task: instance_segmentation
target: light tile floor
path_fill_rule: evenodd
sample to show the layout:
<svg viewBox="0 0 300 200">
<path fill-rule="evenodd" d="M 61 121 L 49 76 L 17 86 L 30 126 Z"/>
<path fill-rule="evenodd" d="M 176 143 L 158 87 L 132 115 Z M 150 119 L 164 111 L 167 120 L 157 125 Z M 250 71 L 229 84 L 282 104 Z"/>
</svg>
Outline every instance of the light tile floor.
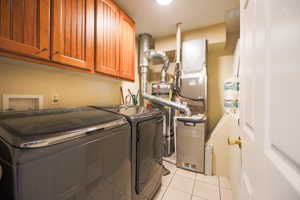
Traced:
<svg viewBox="0 0 300 200">
<path fill-rule="evenodd" d="M 155 196 L 153 200 L 232 200 L 232 195 L 231 186 L 229 181 L 226 177 L 210 176 L 204 176 L 204 175 L 177 168 L 175 165 L 169 163 L 164 161 L 164 166 L 172 172 L 167 176 L 163 176 L 162 186 Z"/>
</svg>

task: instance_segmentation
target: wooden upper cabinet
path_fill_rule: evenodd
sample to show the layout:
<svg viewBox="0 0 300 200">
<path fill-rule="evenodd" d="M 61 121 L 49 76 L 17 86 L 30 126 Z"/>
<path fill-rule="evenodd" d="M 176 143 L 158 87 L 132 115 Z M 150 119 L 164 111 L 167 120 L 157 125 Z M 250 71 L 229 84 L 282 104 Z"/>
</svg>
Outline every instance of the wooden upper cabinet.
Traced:
<svg viewBox="0 0 300 200">
<path fill-rule="evenodd" d="M 52 60 L 56 62 L 73 66 L 83 69 L 93 70 L 94 66 L 94 9 L 95 7 L 94 0 L 54 0 L 53 8 L 52 45 Z"/>
<path fill-rule="evenodd" d="M 120 77 L 126 79 L 134 81 L 135 73 L 135 43 L 135 24 L 133 20 L 127 16 L 122 12 L 121 11 L 120 18 L 120 48 Z"/>
<path fill-rule="evenodd" d="M 121 11 L 115 3 L 111 0 L 0 0 L 0 53 L 9 56 L 16 56 L 21 59 L 28 57 L 34 62 L 38 62 L 36 58 L 43 59 L 48 64 L 58 66 L 64 68 L 92 73 L 97 72 L 129 80 L 134 80 L 135 54 L 135 25 L 134 21 Z"/>
<path fill-rule="evenodd" d="M 45 59 L 49 59 L 49 54 L 50 50 L 49 46 L 50 34 L 50 0 L 0 0 L 0 50 L 27 56 L 40 58 Z"/>
<path fill-rule="evenodd" d="M 119 10 L 117 6 L 110 0 L 96 0 L 96 31 L 96 40 L 95 63 L 95 71 L 114 76 L 119 76 L 119 63 L 120 65 L 119 58 L 120 54 L 119 43 L 119 32 L 120 28 L 119 27 L 120 23 Z"/>
</svg>

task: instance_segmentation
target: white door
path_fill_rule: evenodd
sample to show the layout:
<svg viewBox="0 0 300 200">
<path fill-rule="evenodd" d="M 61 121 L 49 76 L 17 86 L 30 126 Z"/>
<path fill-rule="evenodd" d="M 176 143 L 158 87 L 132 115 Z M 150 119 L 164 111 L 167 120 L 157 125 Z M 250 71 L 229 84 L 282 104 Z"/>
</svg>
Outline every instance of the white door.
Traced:
<svg viewBox="0 0 300 200">
<path fill-rule="evenodd" d="M 243 137 L 241 183 L 239 191 L 241 200 L 300 200 L 300 0 L 241 0 L 241 63 L 240 67 L 241 95 L 241 121 L 240 130 Z"/>
</svg>

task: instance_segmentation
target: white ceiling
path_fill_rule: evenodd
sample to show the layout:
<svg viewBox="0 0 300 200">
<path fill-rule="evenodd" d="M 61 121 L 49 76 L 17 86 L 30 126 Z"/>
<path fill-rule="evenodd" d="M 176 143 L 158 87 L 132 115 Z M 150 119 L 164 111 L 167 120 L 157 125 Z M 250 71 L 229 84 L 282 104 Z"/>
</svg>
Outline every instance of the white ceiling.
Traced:
<svg viewBox="0 0 300 200">
<path fill-rule="evenodd" d="M 183 30 L 189 30 L 207 26 L 210 25 L 219 23 L 224 22 L 225 13 L 229 10 L 235 8 L 239 8 L 239 0 L 174 0 L 170 5 L 164 6 L 158 5 L 155 0 L 114 0 L 121 8 L 125 10 L 127 14 L 131 16 L 135 21 L 137 25 L 137 33 L 144 33 L 144 32 L 152 34 L 155 37 L 159 37 L 168 35 L 175 34 L 176 30 L 176 25 L 179 21 L 183 23 Z"/>
</svg>

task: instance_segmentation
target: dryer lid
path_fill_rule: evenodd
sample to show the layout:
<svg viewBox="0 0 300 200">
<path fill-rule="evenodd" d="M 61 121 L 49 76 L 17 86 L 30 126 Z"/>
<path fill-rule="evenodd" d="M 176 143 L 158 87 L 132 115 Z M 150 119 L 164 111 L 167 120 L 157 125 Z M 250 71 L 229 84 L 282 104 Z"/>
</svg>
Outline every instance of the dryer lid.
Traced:
<svg viewBox="0 0 300 200">
<path fill-rule="evenodd" d="M 74 138 L 78 137 L 79 133 L 84 133 L 87 131 L 92 131 L 98 129 L 110 127 L 126 123 L 125 119 L 118 115 L 100 110 L 95 109 L 88 107 L 83 108 L 63 109 L 32 111 L 0 113 L 0 137 L 14 146 L 25 147 L 21 145 L 26 143 L 35 146 L 40 142 L 46 139 L 59 137 L 65 140 L 66 138 L 66 134 L 70 136 L 71 133 Z"/>
<path fill-rule="evenodd" d="M 94 108 L 102 110 L 106 110 L 114 113 L 119 114 L 126 117 L 126 118 L 132 122 L 137 122 L 145 120 L 148 120 L 153 118 L 162 117 L 162 112 L 158 109 L 148 108 L 150 109 L 140 106 L 131 106 L 129 107 L 117 105 L 116 106 L 102 107 L 97 106 L 93 106 Z"/>
</svg>

